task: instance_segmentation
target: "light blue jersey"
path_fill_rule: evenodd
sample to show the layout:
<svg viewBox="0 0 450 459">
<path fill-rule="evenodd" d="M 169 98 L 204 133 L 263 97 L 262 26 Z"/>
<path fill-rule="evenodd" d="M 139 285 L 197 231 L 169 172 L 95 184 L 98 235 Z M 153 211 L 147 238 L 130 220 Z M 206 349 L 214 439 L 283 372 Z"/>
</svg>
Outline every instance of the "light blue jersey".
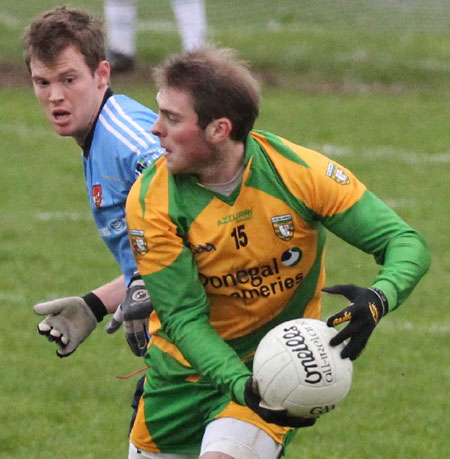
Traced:
<svg viewBox="0 0 450 459">
<path fill-rule="evenodd" d="M 151 134 L 150 130 L 157 117 L 156 113 L 134 100 L 124 95 L 114 95 L 109 89 L 92 131 L 88 137 L 84 150 L 83 161 L 88 194 L 92 211 L 99 233 L 117 260 L 128 284 L 136 267 L 129 242 L 125 218 L 125 205 L 129 190 L 141 172 L 161 155 L 162 151 L 157 137 Z"/>
</svg>

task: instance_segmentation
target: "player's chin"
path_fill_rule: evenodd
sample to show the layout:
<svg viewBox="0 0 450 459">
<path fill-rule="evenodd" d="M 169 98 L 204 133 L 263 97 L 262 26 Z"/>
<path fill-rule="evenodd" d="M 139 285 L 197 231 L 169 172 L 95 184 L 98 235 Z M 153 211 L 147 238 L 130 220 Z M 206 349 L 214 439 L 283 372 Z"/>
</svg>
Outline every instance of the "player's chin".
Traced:
<svg viewBox="0 0 450 459">
<path fill-rule="evenodd" d="M 183 166 L 178 163 L 175 159 L 169 155 L 170 156 L 166 156 L 166 164 L 169 171 L 173 174 L 179 174 L 188 173 Z"/>
<path fill-rule="evenodd" d="M 54 130 L 58 135 L 63 136 L 74 136 L 75 132 L 74 131 L 71 127 L 67 125 L 63 125 L 55 123 L 53 123 L 53 126 Z"/>
</svg>

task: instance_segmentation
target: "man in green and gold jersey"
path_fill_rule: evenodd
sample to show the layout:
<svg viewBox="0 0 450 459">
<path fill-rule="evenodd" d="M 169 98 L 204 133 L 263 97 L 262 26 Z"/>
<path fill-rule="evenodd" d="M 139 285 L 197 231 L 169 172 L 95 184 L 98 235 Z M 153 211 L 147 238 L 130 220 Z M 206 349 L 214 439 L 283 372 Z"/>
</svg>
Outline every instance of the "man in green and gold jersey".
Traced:
<svg viewBox="0 0 450 459">
<path fill-rule="evenodd" d="M 330 293 L 345 295 L 350 301 L 350 305 L 327 321 L 330 326 L 349 321 L 330 344 L 335 345 L 349 339 L 341 355 L 353 360 L 360 354 L 379 319 L 403 303 L 430 265 L 429 253 L 420 235 L 374 195 L 347 169 L 319 153 L 294 144 L 269 132 L 252 131 L 259 104 L 259 87 L 245 64 L 230 50 L 208 47 L 168 59 L 155 73 L 158 90 L 159 116 L 152 128 L 165 151 L 163 156 L 147 169 L 131 190 L 127 204 L 129 236 L 138 268 L 153 299 L 154 309 L 150 321 L 151 339 L 146 357 L 149 366 L 144 392 L 130 439 L 129 458 L 250 458 L 273 459 L 279 457 L 295 429 L 312 425 L 314 420 L 291 417 L 285 412 L 261 406 L 251 372 L 252 358 L 258 343 L 267 331 L 282 322 L 299 317 L 320 318 L 320 297 L 325 282 L 324 259 L 325 233 L 327 229 L 375 258 L 381 269 L 370 286 L 340 285 L 324 289 Z"/>
</svg>

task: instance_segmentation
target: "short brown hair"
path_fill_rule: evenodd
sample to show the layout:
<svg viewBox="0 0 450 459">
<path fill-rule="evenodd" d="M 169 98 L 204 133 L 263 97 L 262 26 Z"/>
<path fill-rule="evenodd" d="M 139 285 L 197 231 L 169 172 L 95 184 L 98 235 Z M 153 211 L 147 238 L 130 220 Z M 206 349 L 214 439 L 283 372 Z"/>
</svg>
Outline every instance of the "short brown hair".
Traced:
<svg viewBox="0 0 450 459">
<path fill-rule="evenodd" d="M 91 17 L 86 11 L 73 9 L 65 7 L 59 7 L 51 11 L 45 13 L 36 19 L 27 29 L 23 37 L 25 62 L 29 71 L 31 58 L 36 58 L 47 64 L 52 64 L 66 47 L 72 45 L 76 47 L 84 57 L 88 67 L 93 74 L 101 61 L 105 59 L 105 41 L 102 21 Z"/>
<path fill-rule="evenodd" d="M 259 102 L 260 96 L 259 85 L 244 61 L 237 59 L 235 50 L 229 49 L 219 49 L 209 45 L 184 54 L 169 57 L 162 66 L 155 69 L 154 74 L 156 83 L 159 88 L 169 87 L 188 91 L 191 95 L 194 109 L 197 113 L 199 127 L 204 128 L 213 120 L 223 117 L 229 118 L 233 126 L 230 136 L 232 140 L 244 141 L 252 128 L 259 112 Z"/>
</svg>

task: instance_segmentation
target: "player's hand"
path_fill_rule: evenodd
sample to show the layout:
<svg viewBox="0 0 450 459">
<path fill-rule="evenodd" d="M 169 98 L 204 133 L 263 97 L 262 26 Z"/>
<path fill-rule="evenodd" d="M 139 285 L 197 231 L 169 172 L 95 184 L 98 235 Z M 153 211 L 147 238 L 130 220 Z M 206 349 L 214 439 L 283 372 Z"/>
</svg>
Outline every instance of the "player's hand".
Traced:
<svg viewBox="0 0 450 459">
<path fill-rule="evenodd" d="M 349 343 L 345 346 L 341 353 L 342 358 L 349 358 L 353 361 L 361 354 L 372 332 L 379 321 L 388 311 L 388 303 L 386 298 L 381 290 L 374 288 L 363 288 L 350 284 L 345 285 L 336 285 L 331 287 L 323 288 L 323 292 L 342 295 L 348 299 L 351 303 L 345 308 L 338 313 L 328 318 L 327 323 L 328 327 L 334 327 L 344 322 L 351 322 L 335 336 L 330 340 L 330 344 L 334 346 L 338 345 L 348 339 L 350 339 Z"/>
<path fill-rule="evenodd" d="M 111 320 L 107 323 L 106 328 L 106 332 L 109 334 L 115 333 L 122 325 L 123 321 L 123 314 L 122 305 L 120 304 L 117 308 Z"/>
<path fill-rule="evenodd" d="M 311 426 L 316 422 L 316 418 L 307 418 L 292 416 L 287 414 L 287 410 L 283 409 L 273 409 L 265 405 L 257 392 L 257 387 L 256 382 L 251 376 L 247 381 L 245 387 L 244 397 L 246 405 L 261 417 L 265 422 L 276 424 L 280 426 L 298 428 L 307 427 Z"/>
<path fill-rule="evenodd" d="M 53 341 L 58 345 L 57 354 L 60 357 L 66 357 L 72 354 L 77 348 L 90 334 L 96 327 L 97 321 L 101 321 L 106 311 L 101 301 L 92 293 L 82 297 L 75 296 L 57 299 L 47 302 L 39 303 L 33 306 L 35 313 L 39 315 L 46 315 L 47 317 L 38 324 L 38 332 L 47 337 L 49 341 Z"/>
<path fill-rule="evenodd" d="M 113 333 L 119 328 L 122 321 L 123 321 L 125 335 L 130 348 L 136 356 L 144 356 L 146 352 L 149 339 L 148 327 L 149 317 L 153 310 L 153 306 L 151 300 L 141 276 L 135 273 L 128 288 L 126 296 L 122 304 L 120 305 L 106 329 L 107 333 Z"/>
</svg>

